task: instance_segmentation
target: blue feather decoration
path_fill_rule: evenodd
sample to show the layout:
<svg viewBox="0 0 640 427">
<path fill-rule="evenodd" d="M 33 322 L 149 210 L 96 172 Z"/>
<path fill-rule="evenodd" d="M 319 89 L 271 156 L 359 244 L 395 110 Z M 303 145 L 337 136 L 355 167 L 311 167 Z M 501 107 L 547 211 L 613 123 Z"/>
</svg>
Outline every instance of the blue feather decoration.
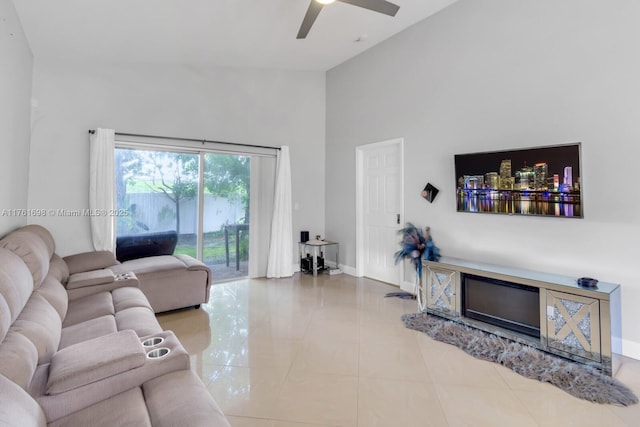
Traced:
<svg viewBox="0 0 640 427">
<path fill-rule="evenodd" d="M 423 259 L 431 261 L 437 261 L 441 258 L 440 251 L 434 244 L 430 234 L 430 227 L 427 227 L 426 230 L 427 235 L 425 244 L 426 246 L 423 256 Z"/>
<path fill-rule="evenodd" d="M 416 269 L 418 279 L 421 278 L 422 270 L 422 258 L 426 259 L 436 261 L 440 258 L 440 252 L 433 242 L 430 233 L 430 227 L 426 228 L 427 234 L 426 238 L 421 229 L 411 223 L 407 223 L 405 227 L 397 232 L 403 236 L 400 243 L 401 249 L 395 253 L 395 263 L 397 264 L 404 258 L 410 259 Z"/>
</svg>

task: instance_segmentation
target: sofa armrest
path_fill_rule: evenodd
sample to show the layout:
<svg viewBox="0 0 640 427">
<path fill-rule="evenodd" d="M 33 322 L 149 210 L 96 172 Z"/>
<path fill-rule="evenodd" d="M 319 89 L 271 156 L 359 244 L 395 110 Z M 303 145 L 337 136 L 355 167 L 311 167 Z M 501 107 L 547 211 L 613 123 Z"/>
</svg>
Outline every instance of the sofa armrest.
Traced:
<svg viewBox="0 0 640 427">
<path fill-rule="evenodd" d="M 48 378 L 52 373 L 52 365 L 40 365 L 43 369 L 38 368 L 29 388 L 29 392 L 39 403 L 49 422 L 54 421 L 135 387 L 139 387 L 148 381 L 166 374 L 172 372 L 190 369 L 190 357 L 175 335 L 170 331 L 164 331 L 145 337 L 135 338 L 139 341 L 136 346 L 142 346 L 141 342 L 149 338 L 163 338 L 161 343 L 144 348 L 143 353 L 144 361 L 142 365 L 103 378 L 56 394 L 48 394 L 49 382 Z M 76 351 L 79 345 L 89 345 L 93 352 L 105 351 L 105 347 L 97 348 L 95 342 L 108 337 L 101 337 L 66 347 L 62 350 Z M 148 353 L 167 347 L 171 351 L 162 357 L 152 358 Z M 119 354 L 122 349 L 114 349 L 114 353 Z M 126 330 L 129 334 L 137 335 L 132 330 Z M 78 379 L 74 379 L 77 384 L 82 382 Z M 85 382 L 89 373 L 85 373 Z M 93 341 L 92 345 L 86 344 Z M 68 384 L 64 388 L 70 388 Z M 135 355 L 136 361 L 139 356 Z M 82 353 L 89 351 L 85 349 Z M 133 359 L 126 362 L 131 363 Z"/>
<path fill-rule="evenodd" d="M 69 300 L 70 301 L 90 295 L 105 291 L 110 292 L 118 288 L 127 287 L 134 287 L 139 288 L 139 280 L 133 272 L 114 274 L 109 268 L 102 270 L 96 270 L 91 272 L 77 273 L 71 276 L 66 288 Z M 77 275 L 79 278 L 72 281 Z"/>
<path fill-rule="evenodd" d="M 126 330 L 107 335 L 73 345 L 65 348 L 53 355 L 50 366 L 46 392 L 49 395 L 61 393 L 125 372 L 143 365 L 146 358 L 144 349 L 136 333 L 131 330 Z"/>
<path fill-rule="evenodd" d="M 207 285 L 211 285 L 211 269 L 207 265 L 200 261 L 188 255 L 182 254 L 175 254 L 174 257 L 178 259 L 183 263 L 184 263 L 188 271 L 203 271 L 207 272 Z"/>
<path fill-rule="evenodd" d="M 115 276 L 111 270 L 107 269 L 103 269 L 99 270 L 96 270 L 84 272 L 76 273 L 69 276 L 66 286 L 68 290 L 111 283 L 115 281 Z"/>
<path fill-rule="evenodd" d="M 68 256 L 63 258 L 67 265 L 69 270 L 69 274 L 84 272 L 95 270 L 102 269 L 119 264 L 114 255 L 111 251 L 93 251 L 91 252 L 86 252 Z"/>
</svg>

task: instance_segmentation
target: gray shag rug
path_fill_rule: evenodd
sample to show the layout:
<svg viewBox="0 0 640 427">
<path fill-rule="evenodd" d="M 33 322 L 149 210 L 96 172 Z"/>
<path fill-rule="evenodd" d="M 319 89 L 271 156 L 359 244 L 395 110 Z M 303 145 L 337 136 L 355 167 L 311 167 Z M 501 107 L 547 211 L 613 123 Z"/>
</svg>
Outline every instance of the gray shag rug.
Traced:
<svg viewBox="0 0 640 427">
<path fill-rule="evenodd" d="M 580 364 L 543 352 L 532 347 L 490 334 L 468 326 L 424 313 L 403 314 L 402 319 L 406 327 L 425 333 L 433 339 L 456 346 L 472 356 L 487 361 L 498 363 L 525 377 L 552 384 L 578 398 L 602 404 L 612 404 L 626 406 L 638 403 L 638 399 L 632 391 L 615 379 L 604 374 L 592 367 Z"/>
</svg>

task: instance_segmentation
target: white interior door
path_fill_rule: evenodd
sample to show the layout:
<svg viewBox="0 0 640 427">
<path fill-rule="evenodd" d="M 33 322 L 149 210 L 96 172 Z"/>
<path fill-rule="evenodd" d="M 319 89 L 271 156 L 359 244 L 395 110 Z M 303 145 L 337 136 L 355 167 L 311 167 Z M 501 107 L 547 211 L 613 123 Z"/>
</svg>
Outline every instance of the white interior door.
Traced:
<svg viewBox="0 0 640 427">
<path fill-rule="evenodd" d="M 397 139 L 378 143 L 357 147 L 357 174 L 358 178 L 357 193 L 358 206 L 357 221 L 358 238 L 357 251 L 357 268 L 359 275 L 400 286 L 403 272 L 401 265 L 394 265 L 394 253 L 400 249 L 398 231 L 401 227 L 403 216 L 403 139 Z"/>
</svg>

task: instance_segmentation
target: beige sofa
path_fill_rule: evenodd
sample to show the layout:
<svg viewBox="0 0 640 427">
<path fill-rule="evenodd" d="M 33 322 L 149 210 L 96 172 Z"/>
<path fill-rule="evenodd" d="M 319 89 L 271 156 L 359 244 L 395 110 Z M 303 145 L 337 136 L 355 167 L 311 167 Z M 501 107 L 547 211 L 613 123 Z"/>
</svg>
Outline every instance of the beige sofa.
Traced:
<svg viewBox="0 0 640 427">
<path fill-rule="evenodd" d="M 228 422 L 200 380 L 190 369 L 189 355 L 172 332 L 162 330 L 145 295 L 136 286 L 137 280 L 133 275 L 104 283 L 88 280 L 82 285 L 75 283 L 75 298 L 71 299 L 63 284 L 71 281 L 68 264 L 55 253 L 55 242 L 46 229 L 38 226 L 26 226 L 0 239 L 0 426 L 25 426 L 229 426 Z"/>
<path fill-rule="evenodd" d="M 88 292 L 86 288 L 89 282 L 91 286 L 104 285 L 109 288 L 115 280 L 122 280 L 125 274 L 133 273 L 133 279 L 137 279 L 139 287 L 145 295 L 155 313 L 194 306 L 197 308 L 208 301 L 212 277 L 211 270 L 203 263 L 187 255 L 168 255 L 154 256 L 126 261 L 122 263 L 118 262 L 114 254 L 109 251 L 95 251 L 68 256 L 64 258 L 71 276 L 67 285 L 71 299 L 80 296 Z"/>
</svg>

